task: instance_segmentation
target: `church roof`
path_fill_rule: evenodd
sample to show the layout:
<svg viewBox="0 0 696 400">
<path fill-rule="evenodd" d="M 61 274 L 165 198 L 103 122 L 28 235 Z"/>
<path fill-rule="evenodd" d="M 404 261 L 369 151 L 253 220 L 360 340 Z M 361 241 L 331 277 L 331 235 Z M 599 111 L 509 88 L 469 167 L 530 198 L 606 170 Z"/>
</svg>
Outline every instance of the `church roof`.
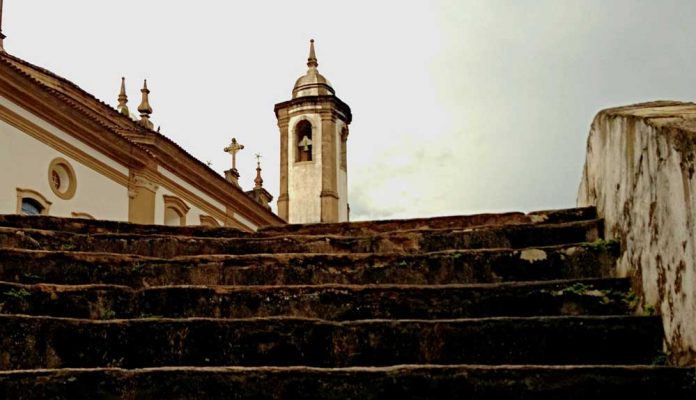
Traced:
<svg viewBox="0 0 696 400">
<path fill-rule="evenodd" d="M 136 132 L 138 127 L 131 119 L 125 118 L 109 105 L 98 99 L 75 84 L 55 74 L 48 70 L 30 63 L 6 52 L 0 52 L 0 62 L 12 68 L 27 78 L 77 111 L 111 131 L 122 139 L 137 145 L 137 142 L 130 141 L 127 137 L 126 132 Z"/>
</svg>

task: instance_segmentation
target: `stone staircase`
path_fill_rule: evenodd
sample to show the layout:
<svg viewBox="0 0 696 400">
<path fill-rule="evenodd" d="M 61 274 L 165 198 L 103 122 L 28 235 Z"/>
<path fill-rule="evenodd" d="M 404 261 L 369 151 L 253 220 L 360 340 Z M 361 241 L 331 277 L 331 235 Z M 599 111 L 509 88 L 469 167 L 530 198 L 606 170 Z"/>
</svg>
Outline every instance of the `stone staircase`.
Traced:
<svg viewBox="0 0 696 400">
<path fill-rule="evenodd" d="M 514 213 L 390 221 L 302 225 L 268 228 L 252 235 L 225 228 L 144 226 L 116 222 L 0 215 L 0 399 L 392 399 L 617 399 L 696 399 L 696 374 L 694 369 L 663 366 L 661 318 L 637 314 L 629 280 L 611 277 L 619 246 L 601 239 L 602 223 L 592 208 L 527 213 Z"/>
</svg>

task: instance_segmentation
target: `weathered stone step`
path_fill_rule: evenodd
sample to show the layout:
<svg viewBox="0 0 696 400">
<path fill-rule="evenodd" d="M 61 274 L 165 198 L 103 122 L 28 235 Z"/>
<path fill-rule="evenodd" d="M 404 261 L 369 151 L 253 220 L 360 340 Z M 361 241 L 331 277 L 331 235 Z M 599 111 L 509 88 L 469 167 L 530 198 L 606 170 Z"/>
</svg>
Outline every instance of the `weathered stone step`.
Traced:
<svg viewBox="0 0 696 400">
<path fill-rule="evenodd" d="M 487 225 L 538 223 L 559 223 L 592 219 L 597 218 L 596 209 L 592 207 L 533 212 L 528 214 L 518 212 L 411 219 L 356 222 L 335 224 L 288 225 L 281 227 L 263 227 L 259 233 L 274 234 L 287 234 L 291 233 L 316 234 L 365 235 L 396 230 L 429 229 L 462 229 Z M 42 216 L 23 216 L 22 215 L 0 215 L 0 226 L 27 229 L 38 229 L 86 234 L 109 233 L 117 233 L 150 235 L 154 234 L 184 236 L 209 237 L 245 237 L 249 235 L 235 228 L 213 228 L 201 226 L 176 227 L 156 225 L 144 225 L 113 221 L 100 221 Z"/>
<path fill-rule="evenodd" d="M 11 248 L 24 248 L 40 250 L 61 250 L 131 254 L 168 258 L 184 255 L 286 253 L 333 253 L 428 252 L 454 249 L 493 248 L 521 248 L 533 246 L 543 246 L 596 241 L 600 238 L 601 220 L 588 220 L 558 224 L 531 224 L 484 227 L 472 230 L 425 230 L 397 231 L 368 236 L 352 237 L 317 235 L 304 235 L 244 238 L 223 238 L 151 235 L 115 234 L 78 234 L 65 232 L 29 229 L 0 228 L 0 247 Z"/>
<path fill-rule="evenodd" d="M 344 284 L 443 284 L 590 278 L 595 277 L 613 277 L 613 266 L 617 256 L 615 247 L 600 245 L 571 245 L 512 250 L 508 249 L 450 251 L 419 254 L 288 254 L 233 256 L 212 255 L 158 259 L 138 256 L 98 253 L 37 251 L 0 248 L 0 281 L 26 283 L 90 284 L 103 283 L 140 287 L 176 285 L 278 285 L 339 283 Z"/>
<path fill-rule="evenodd" d="M 650 364 L 662 348 L 663 328 L 659 317 L 634 316 L 497 318 L 438 320 L 372 320 L 340 322 L 293 318 L 219 319 L 153 319 L 100 321 L 43 317 L 0 315 L 0 370 L 85 367 L 117 367 L 130 368 L 168 366 L 271 366 L 304 365 L 321 367 L 380 366 L 407 364 Z"/>
<path fill-rule="evenodd" d="M 416 366 L 411 365 L 373 368 L 345 368 L 335 369 L 304 367 L 176 367 L 128 370 L 114 368 L 102 369 L 70 369 L 0 372 L 0 398 L 29 400 L 42 399 L 153 399 L 217 399 L 261 400 L 282 399 L 305 400 L 325 399 L 348 400 L 420 399 L 523 400 L 585 400 L 650 399 L 691 400 L 696 398 L 696 377 L 693 368 L 654 367 L 650 366 L 491 366 L 469 365 L 443 366 L 436 365 Z"/>
<path fill-rule="evenodd" d="M 91 220 L 78 218 L 68 218 L 48 216 L 29 216 L 14 214 L 0 215 L 0 227 L 23 229 L 34 229 L 85 234 L 115 233 L 147 235 L 167 235 L 201 237 L 248 237 L 248 233 L 235 228 L 223 227 L 187 226 L 144 225 L 118 221 Z"/>
<path fill-rule="evenodd" d="M 505 316 L 574 315 L 600 315 L 623 314 L 631 312 L 634 299 L 630 287 L 630 279 L 587 279 L 561 281 L 493 284 L 432 286 L 387 285 L 257 286 L 228 287 L 220 286 L 176 286 L 149 288 L 137 290 L 125 286 L 105 285 L 72 286 L 54 285 L 25 285 L 0 282 L 0 313 L 93 319 L 138 318 L 150 316 L 173 318 L 205 317 L 224 318 L 241 318 L 283 316 L 314 318 L 330 320 L 391 319 L 441 319 Z"/>
<path fill-rule="evenodd" d="M 494 214 L 484 214 L 410 219 L 336 223 L 298 224 L 291 224 L 282 226 L 261 228 L 258 233 L 275 234 L 309 234 L 313 235 L 322 234 L 361 235 L 392 231 L 422 229 L 445 229 L 456 230 L 491 225 L 525 224 L 532 223 L 561 223 L 593 219 L 597 218 L 596 208 L 591 207 L 532 212 L 527 214 L 519 212 L 514 212 Z"/>
</svg>

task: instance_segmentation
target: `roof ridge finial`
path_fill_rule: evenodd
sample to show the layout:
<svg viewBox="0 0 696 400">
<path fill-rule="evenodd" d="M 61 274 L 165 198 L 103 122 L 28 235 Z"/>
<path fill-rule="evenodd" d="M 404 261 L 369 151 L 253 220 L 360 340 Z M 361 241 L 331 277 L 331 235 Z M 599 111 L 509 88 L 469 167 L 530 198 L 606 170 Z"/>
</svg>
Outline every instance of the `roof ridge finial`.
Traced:
<svg viewBox="0 0 696 400">
<path fill-rule="evenodd" d="M 139 124 L 149 129 L 153 129 L 154 127 L 153 123 L 150 120 L 150 115 L 153 111 L 149 103 L 149 95 L 150 91 L 147 87 L 147 79 L 145 79 L 143 88 L 141 90 L 142 95 L 142 99 L 141 104 L 137 107 L 141 118 Z"/>
<path fill-rule="evenodd" d="M 3 5 L 3 0 L 0 0 L 0 53 L 1 53 L 5 52 L 3 42 L 6 37 L 2 32 L 2 25 Z"/>
<path fill-rule="evenodd" d="M 118 112 L 125 116 L 130 117 L 130 113 L 127 105 L 128 99 L 126 92 L 125 83 L 125 77 L 122 77 L 121 86 L 120 91 L 118 97 L 118 106 L 117 108 Z"/>
<path fill-rule="evenodd" d="M 310 50 L 307 65 L 310 68 L 317 68 L 318 66 L 318 61 L 316 57 L 314 42 L 314 39 L 310 39 Z"/>
<path fill-rule="evenodd" d="M 255 189 L 261 189 L 263 186 L 263 179 L 261 176 L 261 172 L 262 170 L 260 164 L 260 160 L 263 156 L 259 153 L 258 153 L 254 155 L 257 159 L 257 169 L 256 167 L 257 174 L 255 180 L 254 179 L 255 185 Z"/>
</svg>

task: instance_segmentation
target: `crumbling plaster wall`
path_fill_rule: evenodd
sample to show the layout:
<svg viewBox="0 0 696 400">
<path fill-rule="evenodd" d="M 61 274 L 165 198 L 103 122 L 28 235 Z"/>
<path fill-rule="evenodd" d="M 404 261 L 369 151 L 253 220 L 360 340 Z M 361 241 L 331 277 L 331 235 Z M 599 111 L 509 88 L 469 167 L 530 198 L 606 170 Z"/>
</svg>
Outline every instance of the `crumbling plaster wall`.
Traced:
<svg viewBox="0 0 696 400">
<path fill-rule="evenodd" d="M 667 353 L 672 362 L 681 365 L 696 364 L 696 241 L 694 224 L 696 219 L 696 178 L 694 174 L 696 149 L 696 105 L 688 103 L 656 102 L 601 111 L 593 122 L 588 140 L 586 161 L 578 196 L 578 206 L 596 205 L 599 215 L 605 219 L 605 237 L 619 239 L 623 250 L 617 266 L 618 276 L 632 276 L 644 310 L 649 310 L 653 306 L 663 317 Z"/>
</svg>

